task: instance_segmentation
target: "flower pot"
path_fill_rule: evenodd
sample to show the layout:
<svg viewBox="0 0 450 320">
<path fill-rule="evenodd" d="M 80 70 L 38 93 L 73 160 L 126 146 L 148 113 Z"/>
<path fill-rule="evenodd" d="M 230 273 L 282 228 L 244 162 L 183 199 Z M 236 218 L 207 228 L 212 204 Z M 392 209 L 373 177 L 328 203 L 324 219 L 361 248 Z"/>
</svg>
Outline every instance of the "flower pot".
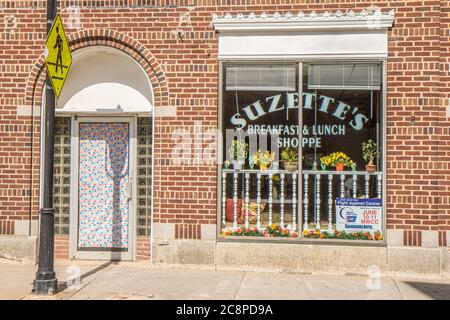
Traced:
<svg viewBox="0 0 450 320">
<path fill-rule="evenodd" d="M 233 169 L 238 170 L 242 170 L 243 162 L 241 161 L 234 161 L 233 164 Z"/>
<path fill-rule="evenodd" d="M 372 173 L 374 173 L 376 170 L 376 165 L 374 164 L 367 164 L 365 167 L 367 172 Z"/>
<path fill-rule="evenodd" d="M 260 164 L 259 167 L 261 171 L 263 171 L 267 170 L 268 166 L 267 164 Z"/>
<path fill-rule="evenodd" d="M 296 162 L 292 162 L 294 163 L 288 163 L 290 164 L 284 163 L 284 168 L 289 172 L 295 172 L 298 168 L 298 163 Z"/>
<path fill-rule="evenodd" d="M 343 163 L 339 163 L 337 164 L 336 165 L 336 171 L 343 171 L 344 169 L 344 165 Z"/>
</svg>

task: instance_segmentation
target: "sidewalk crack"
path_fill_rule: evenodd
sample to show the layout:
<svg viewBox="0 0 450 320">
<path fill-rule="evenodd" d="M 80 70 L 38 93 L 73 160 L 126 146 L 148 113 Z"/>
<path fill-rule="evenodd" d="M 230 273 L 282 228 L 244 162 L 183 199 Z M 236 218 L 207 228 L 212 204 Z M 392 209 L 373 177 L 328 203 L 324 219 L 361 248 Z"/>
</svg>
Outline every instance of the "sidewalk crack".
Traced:
<svg viewBox="0 0 450 320">
<path fill-rule="evenodd" d="M 106 267 L 101 270 L 97 272 L 89 278 L 86 279 L 86 282 L 81 284 L 79 289 L 77 289 L 72 292 L 66 292 L 62 291 L 56 295 L 60 294 L 61 296 L 60 300 L 67 300 L 72 298 L 72 297 L 80 292 L 101 276 L 103 274 L 107 271 L 113 268 L 114 264 L 112 263 Z"/>
<path fill-rule="evenodd" d="M 237 296 L 241 288 L 245 278 L 247 274 L 247 273 L 245 270 L 244 273 L 237 289 L 235 294 L 233 298 L 233 300 L 237 300 Z"/>
<path fill-rule="evenodd" d="M 395 286 L 399 292 L 403 300 L 407 300 L 407 299 L 404 295 L 397 283 L 394 278 L 391 278 Z"/>
</svg>

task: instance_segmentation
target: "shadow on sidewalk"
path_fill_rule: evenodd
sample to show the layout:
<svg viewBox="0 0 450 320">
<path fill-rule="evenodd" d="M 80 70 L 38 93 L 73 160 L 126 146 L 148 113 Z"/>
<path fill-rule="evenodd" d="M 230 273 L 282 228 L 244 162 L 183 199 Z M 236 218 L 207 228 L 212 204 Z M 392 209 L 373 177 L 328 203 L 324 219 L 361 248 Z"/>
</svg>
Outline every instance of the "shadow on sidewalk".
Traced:
<svg viewBox="0 0 450 320">
<path fill-rule="evenodd" d="M 84 279 L 85 279 L 90 276 L 103 270 L 109 266 L 118 263 L 114 261 L 108 261 L 101 265 L 80 275 L 80 283 L 82 283 Z M 58 285 L 58 292 L 61 292 L 68 288 L 69 288 L 73 281 L 73 279 L 67 279 L 69 280 L 59 282 Z"/>
<path fill-rule="evenodd" d="M 435 283 L 431 283 L 417 282 L 406 281 L 405 283 L 419 291 L 425 294 L 431 298 L 437 300 L 450 300 L 450 284 Z"/>
</svg>

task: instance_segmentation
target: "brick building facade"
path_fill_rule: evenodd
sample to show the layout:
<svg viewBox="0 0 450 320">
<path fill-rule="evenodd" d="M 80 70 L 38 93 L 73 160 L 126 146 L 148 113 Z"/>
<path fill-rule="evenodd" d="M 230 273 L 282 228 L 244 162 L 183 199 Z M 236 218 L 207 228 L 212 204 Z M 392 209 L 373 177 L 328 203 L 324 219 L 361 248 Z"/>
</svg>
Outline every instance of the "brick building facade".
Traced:
<svg viewBox="0 0 450 320">
<path fill-rule="evenodd" d="M 448 277 L 450 270 L 448 255 L 450 228 L 450 80 L 450 3 L 446 1 L 360 1 L 200 0 L 116 0 L 96 1 L 75 1 L 59 1 L 59 9 L 74 59 L 73 71 L 82 67 L 83 53 L 106 47 L 132 58 L 150 83 L 152 112 L 138 110 L 133 114 L 124 112 L 136 122 L 137 153 L 135 171 L 144 170 L 137 175 L 133 220 L 133 259 L 151 259 L 154 263 L 199 264 L 221 267 L 259 268 L 300 272 L 347 272 L 364 273 L 374 264 L 383 272 L 408 274 L 413 273 Z M 232 190 L 223 190 L 223 162 L 217 165 L 215 160 L 226 151 L 217 132 L 222 126 L 223 75 L 227 66 L 220 64 L 235 60 L 220 56 L 219 38 L 242 21 L 269 14 L 269 18 L 289 19 L 302 12 L 310 19 L 292 19 L 296 29 L 285 33 L 318 32 L 319 28 L 300 21 L 329 18 L 338 21 L 352 20 L 354 14 L 369 22 L 379 11 L 386 17 L 391 12 L 392 26 L 387 28 L 387 58 L 377 57 L 382 73 L 380 112 L 385 125 L 385 137 L 380 133 L 379 146 L 383 145 L 383 197 L 383 240 L 369 240 L 311 239 L 304 236 L 302 226 L 305 180 L 299 171 L 297 190 L 299 194 L 297 206 L 298 237 L 288 239 L 223 237 L 226 211 L 236 214 L 234 199 L 222 209 L 223 200 Z M 45 1 L 2 1 L 0 7 L 2 21 L 0 45 L 1 68 L 0 87 L 0 229 L 4 255 L 15 256 L 8 249 L 8 242 L 23 242 L 35 249 L 40 193 L 40 170 L 41 110 L 45 76 Z M 71 124 L 79 117 L 96 117 L 92 110 L 71 111 L 59 104 L 57 114 L 62 127 L 54 157 L 60 161 L 55 167 L 55 194 L 57 214 L 56 257 L 65 258 L 76 256 L 70 249 L 69 233 L 77 229 L 70 225 L 70 185 L 72 163 L 67 162 L 68 171 L 64 174 L 64 157 L 71 158 L 71 132 L 66 133 L 68 140 L 64 142 L 64 118 L 70 119 L 67 130 L 76 128 Z M 297 72 L 307 65 L 308 59 L 297 60 Z M 67 83 L 71 91 L 62 100 L 68 103 L 76 90 Z M 103 52 L 92 51 L 91 59 L 101 59 Z M 183 149 L 175 160 L 174 151 L 181 144 Z M 284 57 L 271 57 L 275 61 L 286 61 Z M 349 57 L 346 61 L 368 60 Z M 117 113 L 104 111 L 113 118 Z M 143 163 L 139 165 L 139 150 Z M 370 26 L 361 29 L 372 31 Z M 356 41 L 368 41 L 363 37 Z"/>
</svg>

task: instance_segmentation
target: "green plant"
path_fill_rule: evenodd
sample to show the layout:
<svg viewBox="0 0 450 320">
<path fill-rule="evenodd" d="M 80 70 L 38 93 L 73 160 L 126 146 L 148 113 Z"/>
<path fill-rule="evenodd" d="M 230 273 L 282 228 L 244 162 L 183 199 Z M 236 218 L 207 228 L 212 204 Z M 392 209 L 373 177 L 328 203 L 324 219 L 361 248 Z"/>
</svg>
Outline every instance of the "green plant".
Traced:
<svg viewBox="0 0 450 320">
<path fill-rule="evenodd" d="M 379 241 L 383 240 L 383 237 L 380 231 L 376 231 L 372 234 L 369 232 L 353 232 L 339 231 L 335 230 L 332 234 L 326 231 L 321 232 L 321 230 L 317 229 L 315 230 L 305 230 L 303 233 L 304 238 L 330 239 L 335 239 L 358 240 L 375 240 Z"/>
<path fill-rule="evenodd" d="M 298 162 L 298 149 L 296 148 L 285 148 L 281 153 L 281 158 L 285 164 L 291 165 L 290 164 Z"/>
<path fill-rule="evenodd" d="M 346 167 L 351 167 L 354 162 L 344 153 L 342 152 L 335 152 L 328 155 L 320 158 L 320 161 L 321 165 L 326 166 L 335 166 L 340 163 L 344 165 Z"/>
<path fill-rule="evenodd" d="M 377 144 L 371 139 L 369 139 L 361 144 L 362 148 L 362 154 L 363 158 L 369 165 L 373 165 L 374 163 L 375 158 L 379 158 L 381 155 L 380 151 L 378 151 Z"/>
<path fill-rule="evenodd" d="M 253 163 L 261 167 L 262 166 L 266 167 L 270 166 L 275 159 L 275 153 L 271 153 L 271 152 L 267 150 L 268 151 L 263 152 L 260 150 L 258 150 L 253 156 Z"/>
<path fill-rule="evenodd" d="M 265 237 L 284 237 L 297 238 L 298 234 L 294 231 L 287 229 L 282 228 L 282 227 L 275 224 L 271 224 L 264 229 L 257 229 L 256 227 L 250 228 L 242 227 L 244 228 L 238 228 L 235 230 L 225 229 L 221 231 L 221 236 L 242 236 Z"/>
<path fill-rule="evenodd" d="M 229 154 L 232 161 L 243 161 L 247 158 L 248 154 L 248 144 L 243 140 L 238 139 L 234 139 L 231 144 L 231 146 L 229 150 Z"/>
</svg>

